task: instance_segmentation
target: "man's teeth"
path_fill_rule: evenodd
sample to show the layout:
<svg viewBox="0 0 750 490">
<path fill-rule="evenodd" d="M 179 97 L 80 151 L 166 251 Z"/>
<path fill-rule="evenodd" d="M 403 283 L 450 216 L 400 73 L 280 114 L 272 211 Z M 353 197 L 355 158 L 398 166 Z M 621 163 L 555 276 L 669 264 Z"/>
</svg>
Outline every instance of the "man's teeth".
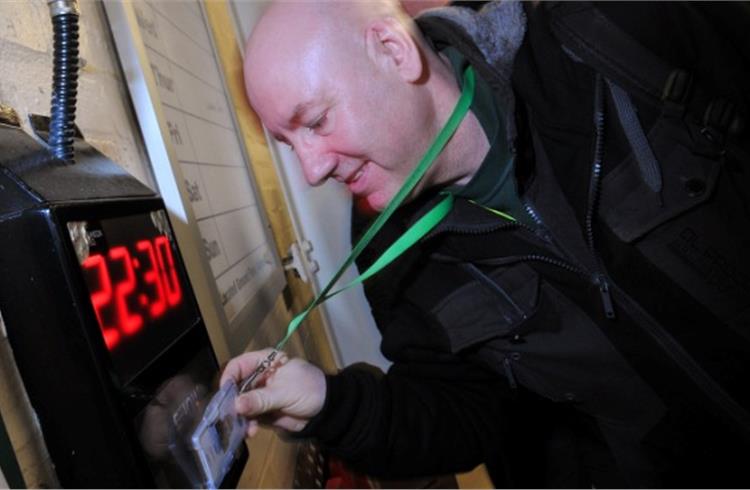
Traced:
<svg viewBox="0 0 750 490">
<path fill-rule="evenodd" d="M 351 179 L 352 182 L 357 181 L 363 174 L 363 170 L 358 170 Z"/>
</svg>

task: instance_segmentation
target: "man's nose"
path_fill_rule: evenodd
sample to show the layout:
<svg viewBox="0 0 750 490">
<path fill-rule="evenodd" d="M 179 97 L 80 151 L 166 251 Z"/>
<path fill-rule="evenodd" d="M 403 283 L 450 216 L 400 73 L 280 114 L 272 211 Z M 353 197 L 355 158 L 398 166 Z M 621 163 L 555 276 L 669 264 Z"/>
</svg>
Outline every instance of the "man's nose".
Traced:
<svg viewBox="0 0 750 490">
<path fill-rule="evenodd" d="M 299 146 L 295 146 L 295 151 L 302 166 L 303 172 L 309 185 L 316 186 L 325 182 L 332 174 L 336 167 L 336 159 L 335 155 L 325 151 L 315 145 L 303 145 Z"/>
</svg>

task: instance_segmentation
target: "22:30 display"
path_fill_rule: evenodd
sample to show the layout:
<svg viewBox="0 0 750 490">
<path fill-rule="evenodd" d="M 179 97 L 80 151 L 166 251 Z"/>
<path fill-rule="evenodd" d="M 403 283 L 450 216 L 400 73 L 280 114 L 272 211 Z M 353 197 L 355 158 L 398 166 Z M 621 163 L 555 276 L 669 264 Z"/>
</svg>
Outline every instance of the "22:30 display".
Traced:
<svg viewBox="0 0 750 490">
<path fill-rule="evenodd" d="M 165 235 L 161 235 L 151 240 L 141 240 L 136 242 L 134 251 L 123 245 L 112 247 L 106 254 L 98 253 L 90 255 L 82 264 L 85 273 L 95 275 L 87 277 L 91 292 L 90 296 L 107 348 L 111 351 L 126 337 L 134 335 L 140 331 L 148 321 L 157 320 L 182 302 L 182 292 L 169 241 Z"/>
</svg>

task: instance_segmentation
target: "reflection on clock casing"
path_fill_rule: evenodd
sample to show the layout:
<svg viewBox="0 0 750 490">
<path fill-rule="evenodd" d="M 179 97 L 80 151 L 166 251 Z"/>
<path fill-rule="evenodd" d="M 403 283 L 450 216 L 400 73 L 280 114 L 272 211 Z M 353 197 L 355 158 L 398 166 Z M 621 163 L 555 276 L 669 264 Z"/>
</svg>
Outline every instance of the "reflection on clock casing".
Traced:
<svg viewBox="0 0 750 490">
<path fill-rule="evenodd" d="M 84 222 L 89 254 L 81 259 L 81 267 L 92 305 L 105 343 L 110 353 L 114 367 L 123 383 L 127 383 L 153 359 L 199 320 L 198 310 L 193 302 L 186 276 L 178 260 L 179 255 L 172 241 L 164 211 Z M 68 223 L 70 227 L 81 223 Z"/>
</svg>

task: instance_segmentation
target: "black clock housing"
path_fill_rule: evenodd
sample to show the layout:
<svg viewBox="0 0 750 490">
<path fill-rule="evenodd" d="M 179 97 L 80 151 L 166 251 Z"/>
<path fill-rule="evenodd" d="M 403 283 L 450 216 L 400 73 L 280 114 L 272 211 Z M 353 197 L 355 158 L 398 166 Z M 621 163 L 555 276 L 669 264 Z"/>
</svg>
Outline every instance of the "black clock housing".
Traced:
<svg viewBox="0 0 750 490">
<path fill-rule="evenodd" d="M 169 423 L 169 413 L 154 408 L 176 408 L 185 400 L 208 396 L 216 387 L 218 366 L 161 198 L 79 137 L 75 141 L 76 164 L 66 165 L 51 156 L 44 141 L 46 133 L 27 134 L 17 124 L 0 124 L 0 309 L 20 374 L 38 419 L 61 486 L 68 487 L 187 487 L 196 485 L 184 463 L 190 455 L 175 456 L 175 451 L 161 446 L 170 436 L 159 433 L 160 422 Z M 243 444 L 222 486 L 234 487 L 248 455 Z M 106 339 L 114 332 L 118 337 L 116 343 Z"/>
</svg>

